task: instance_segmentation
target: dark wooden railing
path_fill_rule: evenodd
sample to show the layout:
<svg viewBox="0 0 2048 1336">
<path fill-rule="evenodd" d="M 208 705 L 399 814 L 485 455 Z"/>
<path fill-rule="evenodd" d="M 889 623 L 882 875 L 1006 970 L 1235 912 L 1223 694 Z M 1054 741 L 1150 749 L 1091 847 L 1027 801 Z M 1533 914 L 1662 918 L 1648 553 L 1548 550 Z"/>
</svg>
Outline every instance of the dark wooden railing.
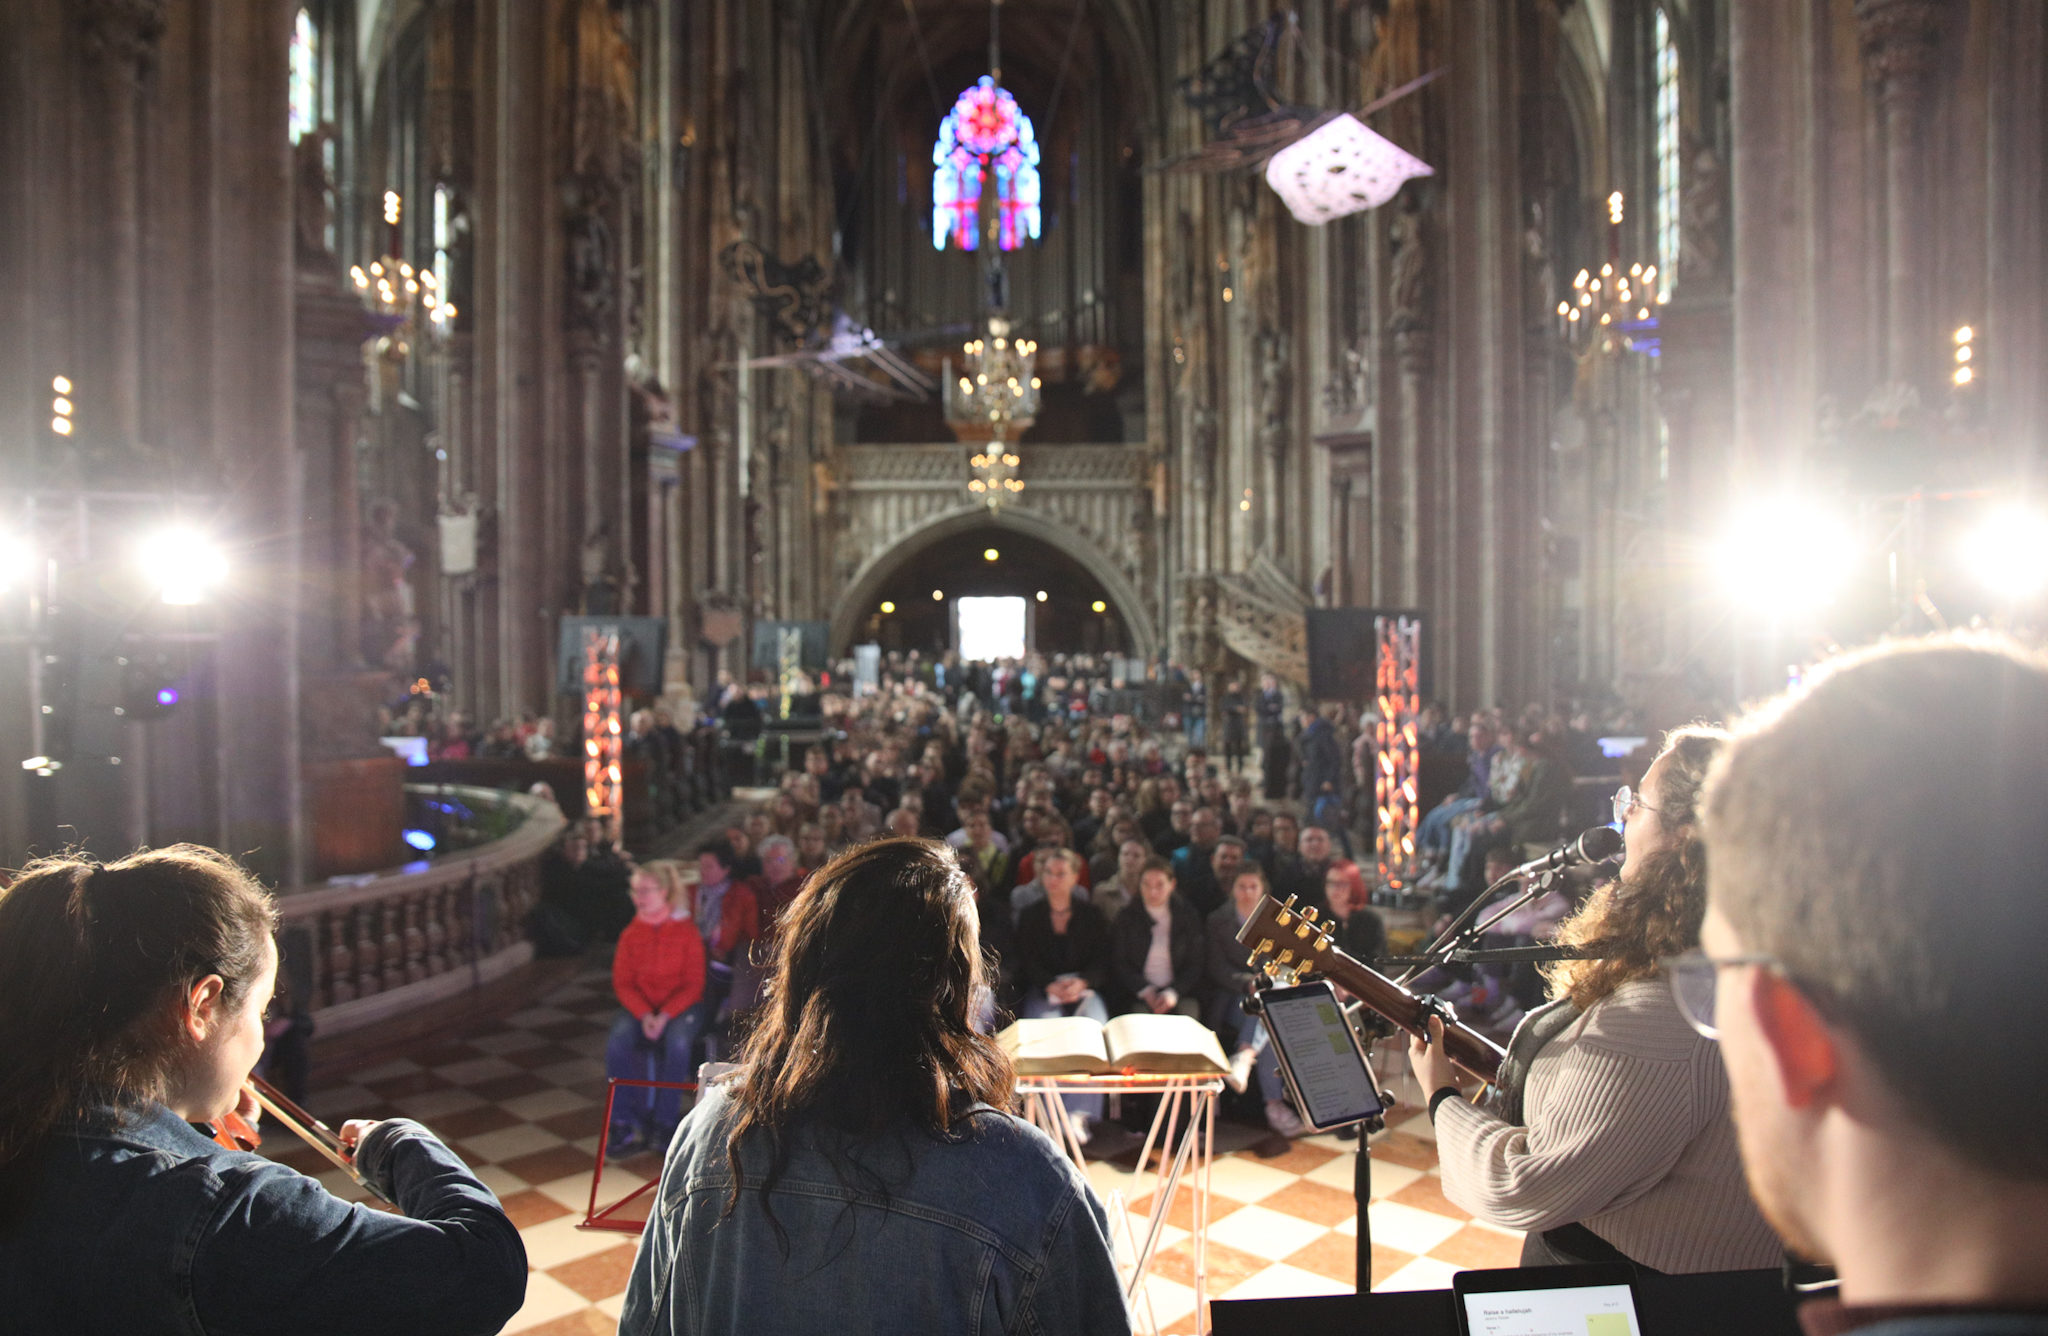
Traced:
<svg viewBox="0 0 2048 1336">
<path fill-rule="evenodd" d="M 447 855 L 435 861 L 290 892 L 278 900 L 288 958 L 298 959 L 317 1033 L 329 1035 L 363 1027 L 479 986 L 533 959 L 525 923 L 540 896 L 541 859 L 566 822 L 555 805 L 521 794 L 457 785 L 407 785 L 408 793 L 457 798 L 476 807 L 503 805 L 521 818 L 509 833 L 471 851 Z"/>
</svg>

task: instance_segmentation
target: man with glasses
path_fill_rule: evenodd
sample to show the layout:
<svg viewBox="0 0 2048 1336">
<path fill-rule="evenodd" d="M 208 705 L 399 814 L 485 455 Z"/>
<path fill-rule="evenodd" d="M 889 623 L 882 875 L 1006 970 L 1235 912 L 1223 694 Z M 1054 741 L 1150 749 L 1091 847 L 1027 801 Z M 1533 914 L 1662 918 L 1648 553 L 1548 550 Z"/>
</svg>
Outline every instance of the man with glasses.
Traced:
<svg viewBox="0 0 2048 1336">
<path fill-rule="evenodd" d="M 1749 1184 L 1766 1215 L 1794 1253 L 1836 1266 L 1841 1297 L 1801 1313 L 1808 1331 L 1881 1336 L 2048 1333 L 2048 1124 L 2041 1102 L 2048 1051 L 2048 914 L 2038 849 L 2048 789 L 2048 661 L 1999 640 L 1942 639 L 1880 648 L 1841 659 L 1743 727 L 1711 777 L 1702 808 L 1711 872 L 1702 950 L 1667 970 L 1682 1009 L 1698 1028 L 1721 1037 Z"/>
</svg>

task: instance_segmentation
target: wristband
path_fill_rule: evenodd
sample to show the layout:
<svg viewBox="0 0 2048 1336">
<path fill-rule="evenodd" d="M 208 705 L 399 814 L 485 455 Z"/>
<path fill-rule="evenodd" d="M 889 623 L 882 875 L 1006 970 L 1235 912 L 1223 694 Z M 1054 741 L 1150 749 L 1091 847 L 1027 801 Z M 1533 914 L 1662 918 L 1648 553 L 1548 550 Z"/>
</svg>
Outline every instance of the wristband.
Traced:
<svg viewBox="0 0 2048 1336">
<path fill-rule="evenodd" d="M 1428 1104 L 1428 1115 L 1433 1123 L 1440 1104 L 1447 1099 L 1461 1097 L 1461 1092 L 1456 1085 L 1444 1085 L 1431 1094 Z"/>
</svg>

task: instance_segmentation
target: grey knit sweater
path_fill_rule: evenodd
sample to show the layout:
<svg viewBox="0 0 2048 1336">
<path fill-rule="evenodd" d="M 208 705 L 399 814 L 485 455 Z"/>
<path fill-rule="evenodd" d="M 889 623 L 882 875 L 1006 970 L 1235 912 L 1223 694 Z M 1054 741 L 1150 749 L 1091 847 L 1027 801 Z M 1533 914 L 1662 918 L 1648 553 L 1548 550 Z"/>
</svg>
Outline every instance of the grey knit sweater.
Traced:
<svg viewBox="0 0 2048 1336">
<path fill-rule="evenodd" d="M 1719 1046 L 1694 1032 L 1678 1011 L 1663 980 L 1629 982 L 1598 1003 L 1539 1051 L 1531 1064 L 1524 1099 L 1527 1127 L 1513 1126 L 1481 1107 L 1454 1099 L 1441 1104 L 1435 1122 L 1445 1194 L 1485 1223 L 1535 1232 L 1580 1222 L 1637 1262 L 1667 1273 L 1767 1267 L 1780 1261 L 1780 1244 L 1750 1200 L 1740 1164 Z"/>
</svg>

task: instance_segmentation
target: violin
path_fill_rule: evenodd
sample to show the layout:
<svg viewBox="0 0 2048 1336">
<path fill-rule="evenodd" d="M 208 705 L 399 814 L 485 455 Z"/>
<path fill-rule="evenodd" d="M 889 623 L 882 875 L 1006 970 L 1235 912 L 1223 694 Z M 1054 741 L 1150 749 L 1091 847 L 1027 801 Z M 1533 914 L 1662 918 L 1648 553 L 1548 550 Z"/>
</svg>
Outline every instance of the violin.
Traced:
<svg viewBox="0 0 2048 1336">
<path fill-rule="evenodd" d="M 390 1198 L 361 1174 L 354 1165 L 352 1152 L 328 1126 L 292 1101 L 263 1078 L 251 1073 L 244 1085 L 267 1114 L 347 1174 L 354 1182 L 379 1199 L 390 1204 Z M 237 1112 L 231 1110 L 211 1125 L 214 1142 L 228 1149 L 255 1151 L 261 1146 L 261 1136 L 257 1129 Z"/>
<path fill-rule="evenodd" d="M 1447 1005 L 1428 995 L 1419 995 L 1333 946 L 1330 921 L 1318 922 L 1315 908 L 1296 908 L 1293 896 L 1283 904 L 1266 895 L 1252 913 L 1236 938 L 1248 951 L 1249 963 L 1282 983 L 1292 983 L 1302 973 L 1326 974 L 1379 1016 L 1409 1034 L 1426 1039 L 1431 1015 L 1444 1022 L 1444 1051 L 1457 1067 L 1484 1082 L 1493 1083 L 1505 1052 L 1497 1043 L 1458 1021 Z"/>
</svg>

